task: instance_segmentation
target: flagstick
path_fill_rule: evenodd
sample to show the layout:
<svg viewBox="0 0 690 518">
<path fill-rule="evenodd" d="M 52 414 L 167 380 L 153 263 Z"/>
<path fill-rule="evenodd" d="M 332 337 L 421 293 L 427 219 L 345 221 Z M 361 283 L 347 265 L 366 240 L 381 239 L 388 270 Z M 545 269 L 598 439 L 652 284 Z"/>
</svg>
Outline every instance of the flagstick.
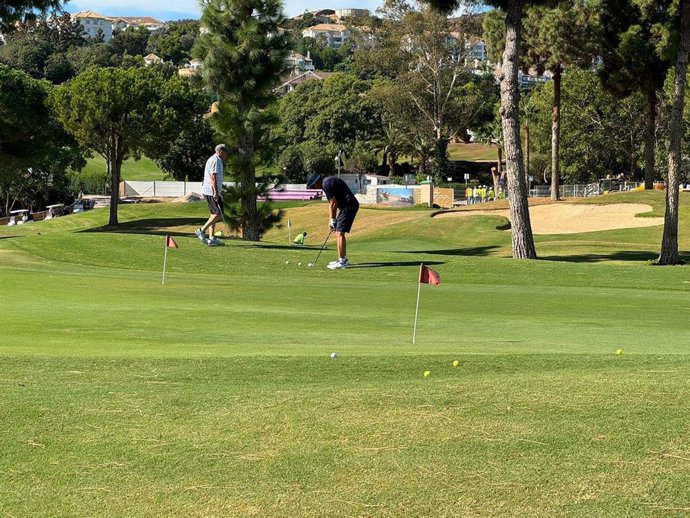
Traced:
<svg viewBox="0 0 690 518">
<path fill-rule="evenodd" d="M 413 335 L 413 339 L 412 343 L 415 344 L 416 342 L 416 330 L 417 326 L 418 314 L 420 296 L 421 286 L 421 282 L 418 282 L 418 289 L 416 305 L 415 317 L 414 324 Z M 421 272 L 422 265 L 420 265 L 420 270 Z"/>
<path fill-rule="evenodd" d="M 167 262 L 167 252 L 168 248 L 167 243 L 167 237 L 166 240 L 164 247 L 164 261 L 163 268 L 162 281 L 162 285 L 166 284 L 165 283 L 165 277 Z"/>
</svg>

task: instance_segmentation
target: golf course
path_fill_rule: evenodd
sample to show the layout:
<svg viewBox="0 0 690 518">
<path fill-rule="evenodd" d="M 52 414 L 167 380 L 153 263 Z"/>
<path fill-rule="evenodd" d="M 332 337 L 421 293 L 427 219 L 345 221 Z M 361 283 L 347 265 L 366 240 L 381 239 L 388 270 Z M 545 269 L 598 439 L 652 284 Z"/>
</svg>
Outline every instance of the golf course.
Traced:
<svg viewBox="0 0 690 518">
<path fill-rule="evenodd" d="M 0 229 L 0 517 L 486 517 L 682 517 L 690 514 L 690 266 L 653 266 L 661 245 L 662 224 L 534 234 L 539 260 L 512 260 L 506 202 L 487 203 L 460 218 L 423 208 L 392 209 L 362 206 L 347 242 L 351 268 L 331 272 L 325 265 L 336 257 L 333 239 L 311 268 L 328 233 L 327 202 L 277 204 L 285 211 L 284 223 L 253 244 L 226 232 L 222 247 L 205 247 L 192 232 L 209 217 L 206 203 L 139 203 L 119 206 L 119 228 L 108 228 L 107 208 Z M 633 204 L 649 208 L 630 219 L 664 218 L 663 191 L 612 194 L 554 204 L 579 207 Z M 681 193 L 679 245 L 683 259 L 690 262 L 690 194 Z M 417 284 L 421 262 L 440 274 L 441 285 Z M 165 284 L 162 278 L 166 234 L 180 246 L 167 249 Z M 306 246 L 291 247 L 290 238 L 306 230 Z M 416 343 L 411 343 L 419 289 Z"/>
</svg>

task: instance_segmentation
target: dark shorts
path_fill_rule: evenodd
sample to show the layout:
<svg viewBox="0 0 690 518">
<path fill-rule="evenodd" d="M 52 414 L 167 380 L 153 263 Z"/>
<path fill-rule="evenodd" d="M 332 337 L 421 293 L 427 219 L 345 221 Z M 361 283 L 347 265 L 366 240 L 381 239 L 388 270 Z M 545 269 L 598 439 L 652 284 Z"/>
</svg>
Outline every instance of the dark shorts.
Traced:
<svg viewBox="0 0 690 518">
<path fill-rule="evenodd" d="M 336 224 L 335 228 L 336 232 L 347 233 L 351 231 L 351 228 L 359 208 L 359 204 L 354 205 L 340 209 L 336 218 Z"/>
<path fill-rule="evenodd" d="M 213 196 L 205 195 L 204 196 L 208 205 L 210 213 L 213 214 L 220 214 L 220 207 L 218 203 L 214 200 Z"/>
</svg>

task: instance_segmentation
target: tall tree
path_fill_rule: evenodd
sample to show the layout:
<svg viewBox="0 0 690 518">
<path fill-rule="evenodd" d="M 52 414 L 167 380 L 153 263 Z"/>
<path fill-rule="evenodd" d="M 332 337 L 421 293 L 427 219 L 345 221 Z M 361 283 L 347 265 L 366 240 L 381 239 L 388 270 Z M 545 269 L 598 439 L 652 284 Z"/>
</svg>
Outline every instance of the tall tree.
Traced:
<svg viewBox="0 0 690 518">
<path fill-rule="evenodd" d="M 196 20 L 179 20 L 181 21 L 170 22 L 165 26 L 151 33 L 148 42 L 147 53 L 151 52 L 156 54 L 166 61 L 170 61 L 176 65 L 178 65 L 191 57 L 191 50 L 199 33 L 200 23 Z"/>
<path fill-rule="evenodd" d="M 599 14 L 598 3 L 594 0 L 576 0 L 567 2 L 561 1 L 554 7 L 535 5 L 527 9 L 524 21 L 523 49 L 521 62 L 523 70 L 535 70 L 539 75 L 549 70 L 553 80 L 553 94 L 551 114 L 551 197 L 554 201 L 559 199 L 560 167 L 560 140 L 562 85 L 563 71 L 568 67 L 574 65 L 589 67 L 595 57 Z M 497 11 L 485 17 L 484 24 L 488 47 L 493 57 L 504 50 L 504 28 L 499 22 L 501 15 Z M 526 133 L 529 126 L 525 126 Z"/>
<path fill-rule="evenodd" d="M 599 14 L 598 3 L 593 0 L 575 0 L 567 2 L 560 1 L 557 6 L 550 8 L 543 6 L 534 6 L 529 9 L 525 21 L 525 41 L 526 55 L 525 64 L 538 70 L 547 70 L 551 72 L 553 80 L 553 97 L 551 115 L 551 200 L 559 200 L 560 164 L 561 106 L 563 70 L 573 64 L 589 68 L 596 55 L 595 45 Z"/>
<path fill-rule="evenodd" d="M 58 176 L 63 175 L 67 166 L 80 166 L 81 155 L 77 145 L 66 133 L 45 104 L 51 87 L 50 83 L 33 79 L 23 72 L 0 65 L 0 198 L 3 202 L 0 206 L 0 214 L 6 214 L 16 202 L 22 202 L 26 208 L 40 204 L 40 198 L 50 190 L 50 184 L 57 185 Z M 47 182 L 50 177 L 53 181 Z"/>
<path fill-rule="evenodd" d="M 64 2 L 61 0 L 3 0 L 0 4 L 0 33 L 9 32 L 13 30 L 15 22 L 33 20 L 39 15 L 45 14 L 52 11 L 58 11 Z"/>
<path fill-rule="evenodd" d="M 604 0 L 602 6 L 602 35 L 599 55 L 603 58 L 603 65 L 600 69 L 600 76 L 603 84 L 618 96 L 626 97 L 635 92 L 642 92 L 647 102 L 646 114 L 645 153 L 645 163 L 644 180 L 646 189 L 652 189 L 655 171 L 655 157 L 658 93 L 663 87 L 667 72 L 671 65 L 669 32 L 671 0 L 658 0 L 651 2 L 644 0 Z"/>
<path fill-rule="evenodd" d="M 563 183 L 577 184 L 594 182 L 610 174 L 627 173 L 641 161 L 640 144 L 644 136 L 645 120 L 640 115 L 644 110 L 644 99 L 639 92 L 622 99 L 603 87 L 595 71 L 571 67 L 563 74 L 562 139 L 567 145 L 562 146 L 560 154 L 560 172 Z M 551 149 L 551 119 L 554 82 L 550 81 L 530 94 L 529 99 L 536 111 L 536 122 L 530 126 L 531 146 L 538 161 L 541 156 L 546 162 L 543 166 L 548 170 L 546 158 Z"/>
<path fill-rule="evenodd" d="M 56 84 L 61 83 L 75 75 L 75 70 L 67 56 L 67 50 L 85 45 L 86 41 L 82 35 L 83 29 L 78 22 L 71 20 L 69 14 L 55 16 L 30 22 L 18 23 L 12 32 L 5 36 L 5 44 L 0 46 L 0 61 L 13 68 L 22 70 L 36 78 L 45 78 Z"/>
<path fill-rule="evenodd" d="M 259 241 L 261 233 L 261 214 L 257 205 L 256 164 L 268 157 L 273 145 L 270 140 L 270 129 L 277 121 L 275 110 L 269 109 L 276 100 L 273 90 L 278 83 L 288 49 L 288 37 L 280 27 L 284 20 L 281 0 L 206 0 L 201 21 L 205 31 L 197 40 L 192 53 L 204 61 L 202 76 L 206 85 L 218 99 L 219 110 L 212 116 L 212 122 L 236 152 L 230 155 L 230 170 L 236 172 L 239 182 L 238 198 L 241 205 L 242 235 L 244 240 Z"/>
<path fill-rule="evenodd" d="M 514 258 L 525 258 L 532 259 L 537 257 L 530 220 L 528 202 L 528 195 L 524 172 L 524 160 L 520 134 L 518 72 L 521 65 L 520 56 L 522 40 L 522 24 L 525 6 L 534 5 L 552 5 L 556 3 L 551 0 L 491 0 L 484 3 L 501 8 L 505 11 L 506 43 L 502 58 L 502 68 L 500 73 L 501 91 L 501 111 L 506 157 L 506 164 L 508 183 L 508 194 L 510 201 L 510 216 L 512 235 L 512 254 Z M 458 7 L 460 0 L 427 0 L 431 5 L 447 13 Z"/>
<path fill-rule="evenodd" d="M 679 0 L 677 20 L 678 36 L 677 54 L 675 64 L 674 90 L 672 102 L 672 111 L 669 132 L 669 144 L 668 179 L 666 193 L 666 205 L 663 234 L 660 255 L 656 262 L 661 265 L 673 265 L 682 263 L 678 250 L 678 213 L 679 191 L 683 129 L 683 116 L 685 100 L 687 77 L 688 55 L 690 51 L 690 0 Z"/>
<path fill-rule="evenodd" d="M 205 102 L 200 93 L 190 88 L 187 82 L 177 76 L 167 79 L 160 70 L 152 68 L 133 68 L 127 69 L 102 68 L 88 70 L 53 90 L 50 100 L 55 112 L 67 131 L 75 137 L 83 146 L 94 150 L 104 157 L 109 165 L 111 198 L 109 226 L 118 226 L 119 187 L 122 162 L 129 156 L 136 156 L 143 152 L 152 158 L 157 159 L 170 142 L 197 116 L 203 113 Z"/>
</svg>

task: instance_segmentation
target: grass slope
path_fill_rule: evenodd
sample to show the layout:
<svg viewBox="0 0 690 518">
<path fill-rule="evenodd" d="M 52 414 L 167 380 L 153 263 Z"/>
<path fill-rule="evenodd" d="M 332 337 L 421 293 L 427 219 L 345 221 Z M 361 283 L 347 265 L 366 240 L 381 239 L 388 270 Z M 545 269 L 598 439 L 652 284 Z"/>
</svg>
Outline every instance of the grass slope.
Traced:
<svg viewBox="0 0 690 518">
<path fill-rule="evenodd" d="M 690 303 L 690 278 L 685 267 L 651 267 L 647 261 L 658 253 L 661 227 L 536 238 L 540 261 L 512 261 L 504 218 L 490 217 L 435 219 L 429 211 L 362 208 L 350 241 L 351 270 L 332 273 L 323 267 L 333 256 L 332 243 L 314 269 L 308 269 L 325 237 L 326 207 L 320 203 L 287 206 L 294 232 L 308 230 L 310 247 L 288 247 L 288 228 L 272 230 L 259 245 L 228 238 L 223 248 L 206 248 L 190 233 L 207 215 L 200 203 L 121 206 L 121 229 L 106 232 L 107 212 L 99 210 L 20 227 L 0 227 L 0 420 L 2 424 L 0 509 L 9 516 L 265 516 L 273 517 L 426 516 L 686 516 L 690 507 L 687 397 L 690 377 L 687 314 Z M 441 287 L 421 286 L 417 345 L 411 342 L 420 261 L 441 272 Z M 598 202 L 650 203 L 656 214 L 664 212 L 661 192 L 599 197 Z M 169 251 L 167 284 L 160 285 L 164 234 L 174 234 L 181 248 Z M 682 196 L 681 249 L 688 250 L 688 198 Z"/>
<path fill-rule="evenodd" d="M 121 175 L 123 180 L 138 181 L 160 181 L 164 180 L 165 173 L 158 167 L 154 161 L 144 156 L 140 160 L 128 159 L 123 162 Z M 105 160 L 101 155 L 95 154 L 92 158 L 88 159 L 86 165 L 79 175 L 100 177 L 105 175 L 107 169 Z"/>
</svg>

